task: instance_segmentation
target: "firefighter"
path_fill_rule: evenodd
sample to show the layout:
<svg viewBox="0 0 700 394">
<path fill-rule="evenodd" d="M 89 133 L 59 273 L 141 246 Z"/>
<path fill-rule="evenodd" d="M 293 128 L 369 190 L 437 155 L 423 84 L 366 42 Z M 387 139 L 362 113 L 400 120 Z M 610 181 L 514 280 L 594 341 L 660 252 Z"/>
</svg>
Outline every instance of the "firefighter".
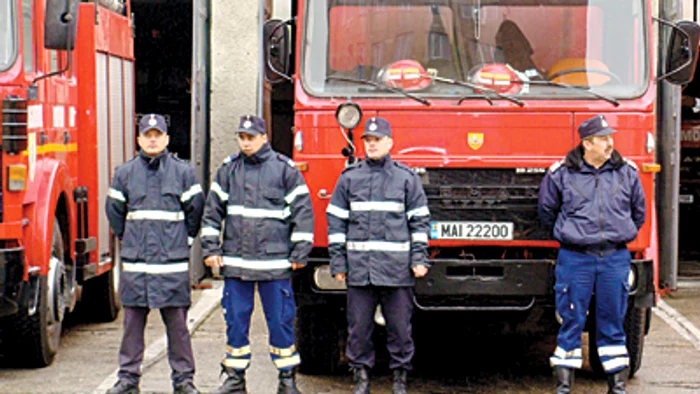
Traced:
<svg viewBox="0 0 700 394">
<path fill-rule="evenodd" d="M 332 274 L 338 281 L 347 283 L 348 341 L 346 351 L 353 373 L 356 394 L 369 393 L 369 370 L 374 367 L 375 357 L 372 340 L 374 310 L 379 303 L 383 311 L 387 330 L 387 347 L 391 356 L 390 367 L 393 371 L 393 393 L 406 393 L 406 378 L 414 352 L 411 323 L 415 278 L 426 276 L 429 267 L 427 257 L 429 214 L 426 197 L 419 178 L 412 169 L 401 163 L 392 160 L 389 153 L 393 145 L 390 125 L 384 118 L 374 117 L 366 122 L 363 137 L 367 159 L 345 169 L 338 180 L 327 210 L 328 232 Z"/>
<path fill-rule="evenodd" d="M 550 360 L 555 372 L 557 383 L 556 393 L 570 393 L 575 369 L 582 367 L 581 335 L 585 324 L 592 293 L 595 289 L 596 344 L 602 365 L 608 377 L 609 394 L 625 393 L 625 382 L 629 360 L 623 326 L 627 306 L 631 257 L 626 245 L 634 240 L 645 219 L 645 197 L 635 164 L 621 156 L 613 147 L 612 133 L 616 131 L 610 128 L 604 116 L 598 115 L 585 121 L 579 126 L 580 144 L 568 153 L 565 159 L 552 165 L 543 180 L 540 189 L 538 209 L 542 222 L 553 232 L 553 236 L 560 244 L 555 271 L 555 287 L 556 309 L 562 321 L 558 336 L 556 350 Z"/>
<path fill-rule="evenodd" d="M 278 394 L 299 394 L 295 381 L 295 370 L 301 361 L 294 342 L 295 303 L 290 280 L 293 271 L 305 267 L 313 242 L 313 213 L 308 188 L 301 173 L 290 159 L 272 150 L 267 139 L 265 120 L 249 115 L 241 117 L 237 134 L 241 153 L 230 156 L 218 170 L 206 203 L 203 221 L 202 240 L 206 266 L 221 267 L 225 282 L 222 304 L 225 313 L 227 342 L 226 353 L 221 365 L 227 378 L 216 393 L 245 393 L 245 371 L 249 365 L 251 356 L 249 329 L 256 284 L 261 299 L 269 333 L 270 357 L 279 371 Z"/>
<path fill-rule="evenodd" d="M 106 213 L 113 231 L 121 241 L 122 274 L 121 279 L 121 298 L 124 309 L 124 331 L 119 354 L 120 366 L 117 383 L 106 393 L 111 394 L 139 392 L 140 369 L 144 351 L 144 329 L 150 309 L 158 308 L 167 330 L 169 362 L 172 370 L 171 376 L 175 393 L 199 393 L 193 384 L 194 360 L 187 323 L 187 315 L 190 301 L 189 249 L 199 230 L 204 203 L 204 195 L 193 168 L 185 162 L 170 155 L 167 149 L 169 139 L 165 117 L 155 114 L 142 116 L 139 125 L 138 143 L 141 149 L 136 157 L 116 169 L 106 202 Z"/>
</svg>

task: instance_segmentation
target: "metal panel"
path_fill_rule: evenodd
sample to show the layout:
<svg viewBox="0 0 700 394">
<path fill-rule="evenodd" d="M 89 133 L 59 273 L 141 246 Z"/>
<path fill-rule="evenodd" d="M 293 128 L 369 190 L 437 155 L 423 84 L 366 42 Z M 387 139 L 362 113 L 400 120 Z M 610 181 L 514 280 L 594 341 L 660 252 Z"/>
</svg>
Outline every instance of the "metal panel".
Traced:
<svg viewBox="0 0 700 394">
<path fill-rule="evenodd" d="M 113 168 L 124 162 L 124 109 L 123 80 L 122 59 L 110 56 L 109 61 L 109 122 L 110 126 L 109 130 L 110 168 Z"/>
<path fill-rule="evenodd" d="M 134 122 L 135 118 L 134 107 L 134 66 L 132 61 L 124 60 L 123 63 L 124 82 L 123 80 L 124 102 L 124 123 L 125 127 L 124 140 L 124 158 L 126 162 L 133 157 L 135 153 L 135 126 Z"/>
<path fill-rule="evenodd" d="M 96 53 L 96 91 L 97 129 L 97 144 L 98 152 L 97 156 L 98 186 L 98 199 L 96 203 L 101 207 L 101 203 L 105 200 L 110 182 L 109 149 L 108 143 L 109 121 L 109 112 L 108 110 L 109 98 L 107 66 L 107 55 L 100 53 Z M 101 213 L 98 217 L 98 231 L 99 241 L 98 252 L 101 257 L 109 254 L 110 250 L 109 234 L 109 224 L 105 215 Z"/>
</svg>

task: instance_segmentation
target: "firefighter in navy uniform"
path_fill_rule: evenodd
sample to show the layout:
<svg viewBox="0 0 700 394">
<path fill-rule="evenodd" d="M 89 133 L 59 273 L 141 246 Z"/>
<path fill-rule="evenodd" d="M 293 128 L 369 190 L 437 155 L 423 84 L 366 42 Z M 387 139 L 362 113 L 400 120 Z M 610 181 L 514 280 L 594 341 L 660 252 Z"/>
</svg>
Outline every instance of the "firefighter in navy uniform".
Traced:
<svg viewBox="0 0 700 394">
<path fill-rule="evenodd" d="M 166 121 L 162 115 L 151 114 L 143 117 L 139 123 L 138 143 L 141 148 L 138 156 L 116 169 L 106 202 L 106 213 L 113 231 L 121 241 L 122 274 L 121 279 L 121 298 L 124 309 L 124 330 L 119 356 L 120 367 L 117 382 L 108 394 L 138 393 L 144 349 L 144 330 L 149 309 L 158 308 L 167 330 L 169 362 L 172 370 L 172 379 L 175 393 L 198 393 L 193 383 L 194 360 L 187 323 L 187 314 L 190 303 L 189 249 L 198 232 L 205 198 L 193 168 L 188 164 L 170 155 L 166 147 L 169 141 Z"/>
<path fill-rule="evenodd" d="M 295 346 L 294 335 L 295 303 L 291 285 L 292 271 L 305 266 L 313 243 L 313 212 L 308 188 L 301 173 L 290 159 L 273 151 L 267 141 L 266 126 L 264 119 L 251 115 L 242 117 L 237 134 L 241 153 L 230 156 L 218 170 L 207 200 L 203 219 L 202 242 L 206 266 L 221 267 L 225 282 L 222 306 L 225 312 L 227 345 L 222 367 L 227 378 L 216 393 L 245 393 L 245 371 L 249 365 L 251 356 L 249 329 L 256 284 L 261 299 L 269 333 L 270 357 L 279 371 L 278 394 L 299 394 L 295 381 L 295 370 L 301 361 Z"/>
<path fill-rule="evenodd" d="M 582 142 L 567 154 L 566 158 L 552 166 L 542 181 L 539 198 L 539 215 L 545 226 L 551 229 L 554 237 L 560 245 L 555 271 L 555 294 L 557 311 L 562 320 L 554 355 L 550 358 L 557 380 L 557 394 L 570 393 L 573 380 L 573 369 L 582 367 L 581 336 L 592 294 L 595 289 L 596 343 L 602 365 L 608 377 L 609 394 L 625 394 L 625 382 L 629 359 L 623 325 L 627 306 L 631 257 L 626 245 L 635 239 L 645 220 L 645 197 L 635 164 L 622 157 L 613 147 L 612 133 L 616 131 L 609 127 L 604 116 L 600 115 L 582 122 L 578 130 Z"/>
<path fill-rule="evenodd" d="M 366 122 L 363 137 L 367 159 L 344 170 L 338 180 L 327 211 L 331 272 L 338 281 L 346 281 L 347 288 L 348 341 L 346 351 L 355 380 L 354 394 L 369 393 L 369 370 L 374 367 L 375 357 L 372 337 L 375 309 L 379 303 L 383 311 L 387 330 L 387 345 L 391 358 L 389 367 L 393 370 L 393 393 L 406 393 L 406 379 L 414 352 L 411 322 L 413 310 L 413 289 L 415 278 L 426 276 L 428 269 L 427 253 L 429 224 L 429 213 L 426 197 L 419 178 L 412 169 L 391 159 L 389 152 L 393 145 L 390 124 L 383 118 L 375 117 Z"/>
</svg>

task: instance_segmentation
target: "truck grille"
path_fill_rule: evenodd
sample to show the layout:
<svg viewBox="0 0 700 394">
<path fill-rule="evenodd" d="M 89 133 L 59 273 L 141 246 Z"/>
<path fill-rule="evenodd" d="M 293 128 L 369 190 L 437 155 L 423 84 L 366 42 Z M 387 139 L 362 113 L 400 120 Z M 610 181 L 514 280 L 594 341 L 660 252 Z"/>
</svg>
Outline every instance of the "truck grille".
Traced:
<svg viewBox="0 0 700 394">
<path fill-rule="evenodd" d="M 540 223 L 537 213 L 537 206 L 539 187 L 546 170 L 541 168 L 477 169 L 459 169 L 429 168 L 420 175 L 427 196 L 432 221 L 465 221 L 512 222 L 514 226 L 514 240 L 543 240 L 549 238 L 548 232 Z"/>
</svg>

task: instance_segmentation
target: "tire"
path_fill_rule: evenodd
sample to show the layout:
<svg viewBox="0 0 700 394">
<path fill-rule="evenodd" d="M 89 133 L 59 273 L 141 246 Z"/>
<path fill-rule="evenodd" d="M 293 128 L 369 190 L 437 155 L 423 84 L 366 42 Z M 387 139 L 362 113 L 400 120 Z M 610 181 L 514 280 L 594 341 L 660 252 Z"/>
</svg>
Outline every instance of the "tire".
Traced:
<svg viewBox="0 0 700 394">
<path fill-rule="evenodd" d="M 629 356 L 629 364 L 628 377 L 632 378 L 641 367 L 644 344 L 645 331 L 646 325 L 647 308 L 639 308 L 632 306 L 627 309 L 624 324 L 624 329 L 626 337 L 626 345 Z M 600 375 L 604 374 L 604 370 L 598 354 L 596 342 L 595 329 L 594 323 L 589 333 L 589 363 L 593 371 Z"/>
<path fill-rule="evenodd" d="M 296 321 L 296 341 L 302 362 L 300 366 L 300 372 L 311 375 L 334 374 L 341 370 L 342 365 L 341 361 L 342 349 L 340 342 L 340 334 L 339 327 L 345 327 L 339 324 L 338 314 L 333 312 L 330 307 L 320 306 L 298 307 Z"/>
<path fill-rule="evenodd" d="M 121 271 L 121 261 L 119 247 L 119 243 L 115 241 L 115 246 L 113 256 L 113 264 L 110 270 L 97 277 L 85 282 L 79 308 L 79 312 L 84 321 L 95 322 L 112 322 L 117 318 L 121 307 L 121 301 L 119 293 L 119 286 Z"/>
</svg>

